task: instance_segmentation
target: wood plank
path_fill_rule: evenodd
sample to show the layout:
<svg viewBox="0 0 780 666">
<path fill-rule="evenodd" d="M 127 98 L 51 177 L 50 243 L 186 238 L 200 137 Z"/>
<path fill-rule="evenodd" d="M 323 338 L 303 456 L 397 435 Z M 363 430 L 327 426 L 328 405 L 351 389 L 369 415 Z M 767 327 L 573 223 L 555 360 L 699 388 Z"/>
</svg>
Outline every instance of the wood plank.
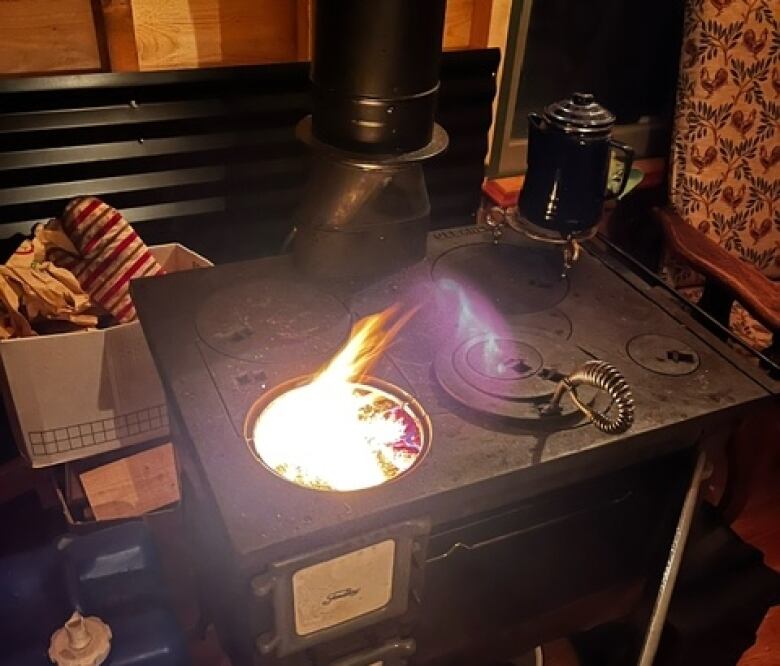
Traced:
<svg viewBox="0 0 780 666">
<path fill-rule="evenodd" d="M 141 70 L 154 70 L 292 61 L 297 60 L 297 0 L 276 0 L 272 3 L 258 0 L 131 0 Z"/>
<path fill-rule="evenodd" d="M 743 654 L 736 666 L 777 666 L 780 655 L 780 606 L 773 606 L 768 612 L 758 631 L 756 643 Z"/>
<path fill-rule="evenodd" d="M 56 72 L 75 72 L 98 71 L 102 68 L 97 37 L 90 0 L 0 0 L 0 74 L 26 74 Z"/>
<path fill-rule="evenodd" d="M 178 477 L 172 444 L 168 443 L 121 459 L 82 473 L 79 477 L 93 512 L 96 520 L 107 520 L 140 516 L 178 501 L 180 497 Z"/>
<path fill-rule="evenodd" d="M 503 54 L 506 44 L 512 0 L 492 0 L 491 4 L 488 46 L 500 48 Z"/>
<path fill-rule="evenodd" d="M 687 223 L 670 209 L 656 209 L 655 212 L 664 229 L 666 240 L 671 250 L 690 264 L 693 268 L 707 277 L 714 279 L 730 291 L 750 313 L 773 332 L 780 332 L 780 284 L 771 281 L 753 266 L 732 255 L 722 247 Z"/>
<path fill-rule="evenodd" d="M 490 36 L 491 22 L 491 16 L 493 0 L 473 0 L 472 14 L 471 19 L 469 43 L 469 48 L 484 48 L 488 46 Z"/>
<path fill-rule="evenodd" d="M 448 0 L 446 8 L 443 45 L 445 49 L 462 49 L 469 48 L 471 39 L 471 29 L 474 6 L 476 0 Z"/>
<path fill-rule="evenodd" d="M 297 14 L 296 19 L 297 41 L 296 43 L 298 60 L 307 61 L 311 59 L 311 23 L 314 9 L 313 4 L 314 0 L 297 0 Z"/>
<path fill-rule="evenodd" d="M 134 23 L 132 4 L 132 0 L 101 0 L 100 7 L 105 33 L 110 67 L 112 71 L 139 71 L 139 60 Z"/>
</svg>

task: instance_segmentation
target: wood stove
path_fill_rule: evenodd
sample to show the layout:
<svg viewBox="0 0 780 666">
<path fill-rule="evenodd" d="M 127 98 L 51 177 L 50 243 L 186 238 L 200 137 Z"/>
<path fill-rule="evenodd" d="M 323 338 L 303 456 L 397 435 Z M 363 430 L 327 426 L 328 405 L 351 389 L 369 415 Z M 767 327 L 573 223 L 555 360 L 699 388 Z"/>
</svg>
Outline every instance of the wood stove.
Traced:
<svg viewBox="0 0 780 666">
<path fill-rule="evenodd" d="M 555 623 L 531 632 L 533 621 L 606 590 L 638 588 L 653 577 L 689 481 L 691 453 L 707 430 L 725 428 L 740 410 L 769 396 L 774 387 L 740 367 L 738 361 L 655 291 L 632 281 L 593 243 L 565 277 L 560 253 L 513 232 L 472 226 L 427 233 L 429 204 L 420 162 L 443 151 L 447 134 L 434 123 L 444 2 L 404 0 L 318 0 L 315 16 L 312 115 L 297 126 L 299 134 L 316 152 L 315 179 L 296 215 L 291 254 L 133 283 L 137 310 L 166 389 L 185 479 L 185 506 L 200 564 L 204 603 L 234 664 L 366 666 L 468 662 L 543 639 Z M 358 452 L 345 446 L 341 462 L 325 407 L 337 401 L 319 386 L 311 402 L 291 400 L 329 374 L 356 321 L 394 307 L 414 314 L 370 372 L 347 392 L 347 399 L 383 391 L 378 404 L 415 424 L 404 443 L 423 452 L 411 462 L 375 448 L 384 465 L 400 471 L 385 483 L 359 483 L 338 473 Z M 326 462 L 330 475 L 308 469 L 306 455 Z M 296 456 L 282 456 L 269 439 L 296 447 Z"/>
<path fill-rule="evenodd" d="M 779 385 L 693 321 L 679 299 L 630 272 L 603 243 L 594 240 L 564 278 L 559 252 L 509 231 L 496 243 L 490 229 L 472 225 L 430 233 L 424 260 L 382 279 L 327 281 L 302 277 L 289 254 L 133 283 L 133 295 L 168 396 L 185 483 L 185 505 L 199 562 L 207 607 L 235 664 L 337 664 L 341 666 L 444 663 L 478 645 L 482 654 L 546 637 L 528 629 L 535 621 L 592 594 L 653 580 L 689 479 L 692 451 L 707 433 L 724 431 L 744 410 L 776 393 Z M 371 373 L 414 397 L 431 421 L 429 452 L 409 472 L 388 483 L 354 492 L 328 492 L 294 485 L 258 462 L 247 444 L 245 420 L 259 397 L 288 381 L 317 371 L 344 343 L 354 320 L 399 302 L 421 307 Z M 589 359 L 605 360 L 620 370 L 634 393 L 634 422 L 626 433 L 611 436 L 599 430 L 565 397 L 554 415 L 540 409 L 564 376 Z M 493 338 L 507 374 L 497 379 L 482 363 L 484 346 Z M 602 411 L 608 407 L 599 391 L 579 396 Z"/>
</svg>

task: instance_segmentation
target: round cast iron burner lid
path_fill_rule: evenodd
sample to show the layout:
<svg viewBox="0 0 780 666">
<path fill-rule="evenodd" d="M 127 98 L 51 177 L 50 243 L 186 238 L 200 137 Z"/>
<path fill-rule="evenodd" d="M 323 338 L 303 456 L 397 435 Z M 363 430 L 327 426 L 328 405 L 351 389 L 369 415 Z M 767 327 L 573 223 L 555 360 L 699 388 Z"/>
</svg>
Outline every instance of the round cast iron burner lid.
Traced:
<svg viewBox="0 0 780 666">
<path fill-rule="evenodd" d="M 641 334 L 631 339 L 627 345 L 627 352 L 631 359 L 642 367 L 658 374 L 672 376 L 681 376 L 691 374 L 698 369 L 700 362 L 697 352 L 687 344 L 670 336 L 651 334 Z"/>
<path fill-rule="evenodd" d="M 215 351 L 240 360 L 269 363 L 282 362 L 291 358 L 299 358 L 303 354 L 321 356 L 330 355 L 347 339 L 351 324 L 350 315 L 343 303 L 333 296 L 308 284 L 270 279 L 262 279 L 233 285 L 219 291 L 207 300 L 198 312 L 196 324 L 200 338 Z"/>
<path fill-rule="evenodd" d="M 524 314 L 553 308 L 565 298 L 569 287 L 568 279 L 561 277 L 562 262 L 559 250 L 539 246 L 529 247 L 508 244 L 476 243 L 455 248 L 443 254 L 433 263 L 432 274 L 434 281 L 451 280 L 461 286 L 467 291 L 473 291 L 489 297 L 497 309 L 505 314 Z"/>
<path fill-rule="evenodd" d="M 549 383 L 537 375 L 543 366 L 542 356 L 534 347 L 514 339 L 498 339 L 488 336 L 464 342 L 455 352 L 453 362 L 456 372 L 470 385 L 485 393 L 504 398 L 531 399 L 545 393 Z"/>
<path fill-rule="evenodd" d="M 508 337 L 495 338 L 489 335 L 482 335 L 463 341 L 458 341 L 440 350 L 435 359 L 434 368 L 439 383 L 449 395 L 469 408 L 495 416 L 538 421 L 553 421 L 579 412 L 569 399 L 562 402 L 562 413 L 557 417 L 540 415 L 540 409 L 550 398 L 559 380 L 591 358 L 565 340 L 536 336 L 517 330 Z M 579 389 L 580 398 L 588 404 L 596 397 L 597 390 L 588 387 Z"/>
</svg>

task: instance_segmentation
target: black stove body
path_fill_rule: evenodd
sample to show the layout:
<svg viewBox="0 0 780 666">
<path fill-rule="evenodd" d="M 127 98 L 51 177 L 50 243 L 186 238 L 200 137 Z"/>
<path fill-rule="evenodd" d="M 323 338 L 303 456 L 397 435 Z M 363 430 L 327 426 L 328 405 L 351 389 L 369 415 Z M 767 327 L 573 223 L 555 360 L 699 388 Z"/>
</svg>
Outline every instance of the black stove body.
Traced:
<svg viewBox="0 0 780 666">
<path fill-rule="evenodd" d="M 133 292 L 145 333 L 167 391 L 185 483 L 185 503 L 210 608 L 235 663 L 372 665 L 433 662 L 462 651 L 480 635 L 498 645 L 518 625 L 596 592 L 644 579 L 665 545 L 688 479 L 690 453 L 705 432 L 724 432 L 741 410 L 771 395 L 774 386 L 691 320 L 673 297 L 634 278 L 594 245 L 563 279 L 559 252 L 510 233 L 495 245 L 490 231 L 472 226 L 431 233 L 425 260 L 374 283 L 308 281 L 297 274 L 288 255 L 133 282 Z M 412 472 L 379 487 L 353 492 L 325 492 L 299 487 L 279 477 L 257 461 L 247 445 L 245 419 L 256 400 L 279 383 L 317 371 L 339 349 L 356 319 L 400 302 L 421 308 L 371 373 L 415 395 L 432 420 L 432 446 Z M 595 429 L 565 398 L 561 414 L 545 417 L 540 410 L 559 377 L 591 357 L 616 365 L 631 385 L 636 404 L 635 423 L 626 434 L 611 437 Z M 502 357 L 500 377 L 484 358 L 487 347 Z"/>
</svg>

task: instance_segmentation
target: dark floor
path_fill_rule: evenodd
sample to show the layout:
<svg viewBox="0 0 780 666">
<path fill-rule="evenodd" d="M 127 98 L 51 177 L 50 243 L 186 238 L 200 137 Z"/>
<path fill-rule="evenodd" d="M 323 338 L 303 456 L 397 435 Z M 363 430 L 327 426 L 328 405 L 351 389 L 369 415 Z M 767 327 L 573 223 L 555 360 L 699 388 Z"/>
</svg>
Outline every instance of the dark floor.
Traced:
<svg viewBox="0 0 780 666">
<path fill-rule="evenodd" d="M 763 552 L 765 564 L 780 573 L 780 467 L 778 454 L 775 460 L 775 464 L 768 469 L 765 477 L 757 487 L 746 508 L 732 525 L 735 530 L 743 539 Z M 780 662 L 780 606 L 774 606 L 767 614 L 760 628 L 757 643 L 743 655 L 737 666 L 778 666 Z M 777 441 L 778 449 L 780 454 L 780 441 Z"/>
</svg>

